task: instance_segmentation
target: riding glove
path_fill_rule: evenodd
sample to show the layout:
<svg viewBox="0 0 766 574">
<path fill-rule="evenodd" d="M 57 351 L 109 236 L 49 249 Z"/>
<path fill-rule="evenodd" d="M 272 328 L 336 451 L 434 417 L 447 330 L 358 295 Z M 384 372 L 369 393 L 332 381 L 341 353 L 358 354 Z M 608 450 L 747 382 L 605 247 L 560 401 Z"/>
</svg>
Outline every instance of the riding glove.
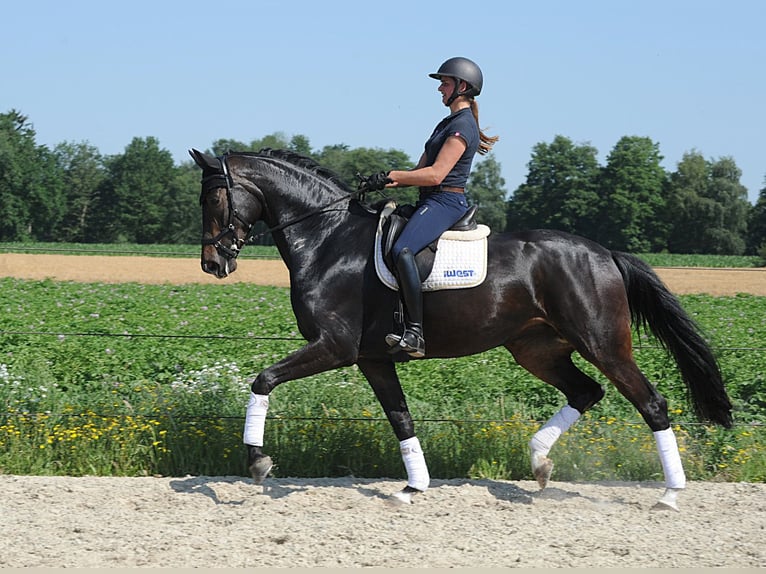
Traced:
<svg viewBox="0 0 766 574">
<path fill-rule="evenodd" d="M 372 191 L 376 191 L 383 190 L 388 183 L 394 183 L 388 176 L 388 172 L 380 172 L 369 175 L 365 179 L 365 185 L 368 190 Z"/>
</svg>

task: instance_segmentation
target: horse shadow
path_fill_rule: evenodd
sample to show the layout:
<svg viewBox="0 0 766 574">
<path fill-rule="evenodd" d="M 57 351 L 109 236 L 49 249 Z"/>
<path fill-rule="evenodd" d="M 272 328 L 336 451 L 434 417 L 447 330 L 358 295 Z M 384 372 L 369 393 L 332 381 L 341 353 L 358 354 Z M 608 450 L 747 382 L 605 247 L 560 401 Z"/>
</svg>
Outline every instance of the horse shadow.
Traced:
<svg viewBox="0 0 766 574">
<path fill-rule="evenodd" d="M 331 483 L 331 479 L 316 478 L 312 479 L 287 478 L 281 479 L 267 479 L 262 485 L 256 485 L 251 478 L 242 476 L 211 477 L 207 476 L 188 476 L 170 481 L 170 487 L 177 493 L 206 496 L 218 505 L 230 505 L 237 506 L 245 503 L 245 499 L 234 500 L 221 498 L 219 491 L 229 488 L 221 485 L 241 486 L 247 489 L 256 489 L 255 493 L 275 500 L 283 498 Z M 518 483 L 488 479 L 432 479 L 429 491 L 447 487 L 473 486 L 485 487 L 490 495 L 499 501 L 514 504 L 530 505 L 543 500 L 563 501 L 573 499 L 583 499 L 595 504 L 613 503 L 622 504 L 627 502 L 622 496 L 612 497 L 608 501 L 579 493 L 575 482 L 566 487 L 557 487 L 549 484 L 545 489 L 528 489 Z M 351 478 L 352 482 L 347 488 L 355 491 L 365 497 L 391 503 L 393 493 L 382 487 L 381 483 L 401 483 L 401 479 L 381 479 Z M 235 492 L 240 493 L 241 489 L 236 487 Z M 610 486 L 624 486 L 618 483 Z"/>
<path fill-rule="evenodd" d="M 539 492 L 528 490 L 517 484 L 509 482 L 499 481 L 491 479 L 449 479 L 447 480 L 432 480 L 432 487 L 436 488 L 448 486 L 464 486 L 485 487 L 488 493 L 497 500 L 517 504 L 533 504 L 535 498 L 538 496 Z"/>
<path fill-rule="evenodd" d="M 215 487 L 222 484 L 235 485 L 245 485 L 246 489 L 254 486 L 253 480 L 249 477 L 237 476 L 212 477 L 206 476 L 188 476 L 181 479 L 171 480 L 169 485 L 176 493 L 202 495 L 208 497 L 217 505 L 241 505 L 245 503 L 245 499 L 237 500 L 223 500 L 219 495 Z M 277 483 L 262 484 L 263 493 L 273 499 L 284 498 L 296 492 L 307 490 L 306 486 Z"/>
</svg>

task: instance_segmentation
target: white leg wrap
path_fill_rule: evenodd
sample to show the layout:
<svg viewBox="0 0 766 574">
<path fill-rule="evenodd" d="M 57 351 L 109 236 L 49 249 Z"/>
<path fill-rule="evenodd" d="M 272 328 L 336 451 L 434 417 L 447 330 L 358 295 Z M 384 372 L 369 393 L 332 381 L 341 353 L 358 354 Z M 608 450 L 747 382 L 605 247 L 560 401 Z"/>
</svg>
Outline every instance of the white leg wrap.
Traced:
<svg viewBox="0 0 766 574">
<path fill-rule="evenodd" d="M 247 407 L 243 437 L 244 444 L 254 446 L 263 446 L 263 442 L 265 422 L 270 398 L 266 395 L 259 395 L 251 392 L 249 401 Z"/>
<path fill-rule="evenodd" d="M 426 491 L 430 482 L 430 478 L 423 452 L 417 437 L 413 437 L 400 442 L 400 449 L 408 477 L 407 485 L 420 491 Z"/>
<path fill-rule="evenodd" d="M 679 452 L 675 435 L 671 427 L 669 429 L 653 432 L 656 441 L 667 488 L 682 489 L 686 487 L 686 479 Z"/>
<path fill-rule="evenodd" d="M 541 455 L 546 456 L 560 436 L 570 428 L 580 417 L 581 413 L 567 404 L 537 431 L 530 441 L 529 445 L 533 455 Z"/>
</svg>

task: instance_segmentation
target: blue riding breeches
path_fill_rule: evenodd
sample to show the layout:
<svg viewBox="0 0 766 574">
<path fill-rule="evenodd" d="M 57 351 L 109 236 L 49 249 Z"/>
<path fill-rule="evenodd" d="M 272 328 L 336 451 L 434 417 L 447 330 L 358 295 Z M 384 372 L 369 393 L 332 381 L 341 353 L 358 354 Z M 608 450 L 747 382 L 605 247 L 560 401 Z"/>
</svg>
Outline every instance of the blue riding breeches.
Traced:
<svg viewBox="0 0 766 574">
<path fill-rule="evenodd" d="M 464 216 L 468 209 L 468 205 L 464 193 L 444 191 L 440 191 L 422 196 L 416 204 L 416 210 L 392 248 L 392 253 L 395 263 L 404 248 L 408 248 L 412 253 L 416 254 L 436 239 Z"/>
</svg>

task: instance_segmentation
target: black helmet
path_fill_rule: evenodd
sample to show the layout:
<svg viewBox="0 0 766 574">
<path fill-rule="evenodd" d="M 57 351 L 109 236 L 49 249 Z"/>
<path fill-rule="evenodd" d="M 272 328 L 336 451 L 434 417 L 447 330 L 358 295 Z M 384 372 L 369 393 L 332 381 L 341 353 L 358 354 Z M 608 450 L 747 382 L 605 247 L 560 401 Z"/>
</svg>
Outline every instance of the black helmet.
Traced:
<svg viewBox="0 0 766 574">
<path fill-rule="evenodd" d="M 470 86 L 467 90 L 454 96 L 462 95 L 471 96 L 478 96 L 481 92 L 483 84 L 483 76 L 479 66 L 469 59 L 462 57 L 455 57 L 447 60 L 442 64 L 436 73 L 428 74 L 432 78 L 439 79 L 443 76 L 453 77 L 466 82 Z"/>
</svg>

